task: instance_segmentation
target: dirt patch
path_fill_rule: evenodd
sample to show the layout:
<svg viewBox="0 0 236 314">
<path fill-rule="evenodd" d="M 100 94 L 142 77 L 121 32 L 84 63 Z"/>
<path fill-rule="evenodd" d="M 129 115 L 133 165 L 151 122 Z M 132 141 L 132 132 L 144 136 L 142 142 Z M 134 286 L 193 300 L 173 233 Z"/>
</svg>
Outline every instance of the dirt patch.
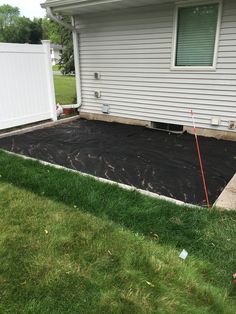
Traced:
<svg viewBox="0 0 236 314">
<path fill-rule="evenodd" d="M 187 202 L 195 204 L 205 204 L 204 195 L 196 150 L 194 136 L 186 134 L 180 135 L 170 134 L 141 127 L 95 121 L 78 120 L 73 122 L 35 131 L 25 134 L 17 135 L 6 138 L 0 139 L 0 147 L 7 150 L 39 159 L 101 177 L 122 183 Z M 211 204 L 215 201 L 236 171 L 236 142 L 199 137 Z"/>
</svg>

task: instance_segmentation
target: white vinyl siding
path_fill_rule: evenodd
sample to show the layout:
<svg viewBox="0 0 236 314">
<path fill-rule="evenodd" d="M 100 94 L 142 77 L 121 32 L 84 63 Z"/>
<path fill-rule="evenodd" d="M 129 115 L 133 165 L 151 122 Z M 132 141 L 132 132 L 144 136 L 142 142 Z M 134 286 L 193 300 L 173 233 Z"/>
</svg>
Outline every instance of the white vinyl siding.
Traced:
<svg viewBox="0 0 236 314">
<path fill-rule="evenodd" d="M 217 129 L 228 131 L 228 121 L 236 119 L 236 0 L 224 0 L 223 13 L 220 33 L 216 71 L 176 70 L 171 70 L 171 54 L 173 47 L 174 4 L 145 7 L 106 13 L 96 15 L 80 16 L 77 21 L 80 27 L 81 78 L 82 82 L 82 112 L 101 114 L 102 103 L 110 105 L 110 115 L 121 117 L 191 126 L 190 108 L 194 110 L 198 127 Z M 218 128 L 211 125 L 211 119 L 214 115 L 221 118 L 221 124 Z M 101 80 L 94 80 L 94 72 L 101 72 Z M 101 98 L 97 99 L 93 96 L 96 90 L 101 91 Z"/>
</svg>

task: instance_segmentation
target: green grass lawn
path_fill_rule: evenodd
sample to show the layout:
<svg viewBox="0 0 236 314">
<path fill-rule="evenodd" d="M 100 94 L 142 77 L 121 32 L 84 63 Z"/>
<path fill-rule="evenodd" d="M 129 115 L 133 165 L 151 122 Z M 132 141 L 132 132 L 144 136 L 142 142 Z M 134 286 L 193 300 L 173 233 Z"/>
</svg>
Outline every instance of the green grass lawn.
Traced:
<svg viewBox="0 0 236 314">
<path fill-rule="evenodd" d="M 75 78 L 76 77 L 72 76 L 54 75 L 54 82 L 56 98 L 56 102 L 62 104 L 60 105 L 67 104 L 71 104 L 76 103 L 76 93 Z"/>
<path fill-rule="evenodd" d="M 187 208 L 144 196 L 134 191 L 121 190 L 118 186 L 100 183 L 88 177 L 42 165 L 37 162 L 26 160 L 0 152 L 0 304 L 0 313 L 82 313 L 187 313 L 191 314 L 218 313 L 236 313 L 236 290 L 231 281 L 231 274 L 236 271 L 236 213 L 215 210 Z M 177 257 L 182 249 L 189 251 L 189 256 L 184 262 Z"/>
<path fill-rule="evenodd" d="M 56 65 L 52 66 L 53 71 L 60 71 L 60 69 L 59 65 Z"/>
</svg>

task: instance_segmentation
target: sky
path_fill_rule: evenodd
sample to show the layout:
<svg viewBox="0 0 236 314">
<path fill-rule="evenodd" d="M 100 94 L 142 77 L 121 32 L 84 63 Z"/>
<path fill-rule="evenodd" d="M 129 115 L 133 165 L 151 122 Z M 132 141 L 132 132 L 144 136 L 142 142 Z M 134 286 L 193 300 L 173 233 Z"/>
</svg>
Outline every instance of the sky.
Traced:
<svg viewBox="0 0 236 314">
<path fill-rule="evenodd" d="M 46 13 L 45 10 L 40 7 L 40 3 L 42 3 L 46 1 L 44 0 L 0 0 L 0 5 L 7 4 L 12 5 L 10 6 L 15 6 L 19 7 L 20 11 L 22 16 L 25 16 L 31 18 L 38 17 L 36 18 L 44 17 Z"/>
</svg>

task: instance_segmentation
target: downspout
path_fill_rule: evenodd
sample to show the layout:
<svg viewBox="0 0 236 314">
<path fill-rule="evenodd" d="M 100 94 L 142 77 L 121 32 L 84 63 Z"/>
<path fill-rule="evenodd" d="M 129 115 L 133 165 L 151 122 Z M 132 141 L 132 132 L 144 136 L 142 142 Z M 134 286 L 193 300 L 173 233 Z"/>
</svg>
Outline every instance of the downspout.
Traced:
<svg viewBox="0 0 236 314">
<path fill-rule="evenodd" d="M 52 11 L 50 7 L 46 8 L 47 15 L 50 19 L 68 29 L 73 32 L 72 33 L 73 41 L 74 61 L 75 70 L 76 84 L 77 104 L 77 108 L 80 108 L 82 105 L 82 92 L 81 87 L 80 68 L 80 62 L 79 43 L 79 38 L 78 33 L 75 27 L 75 20 L 73 16 L 72 17 L 72 25 L 66 23 L 58 18 L 57 16 L 53 15 Z"/>
<path fill-rule="evenodd" d="M 72 17 L 72 23 L 73 29 L 72 33 L 73 41 L 74 59 L 74 60 L 76 82 L 77 103 L 79 109 L 82 105 L 82 94 L 81 81 L 80 60 L 79 41 L 79 35 L 75 27 L 75 20 L 73 16 Z"/>
</svg>

